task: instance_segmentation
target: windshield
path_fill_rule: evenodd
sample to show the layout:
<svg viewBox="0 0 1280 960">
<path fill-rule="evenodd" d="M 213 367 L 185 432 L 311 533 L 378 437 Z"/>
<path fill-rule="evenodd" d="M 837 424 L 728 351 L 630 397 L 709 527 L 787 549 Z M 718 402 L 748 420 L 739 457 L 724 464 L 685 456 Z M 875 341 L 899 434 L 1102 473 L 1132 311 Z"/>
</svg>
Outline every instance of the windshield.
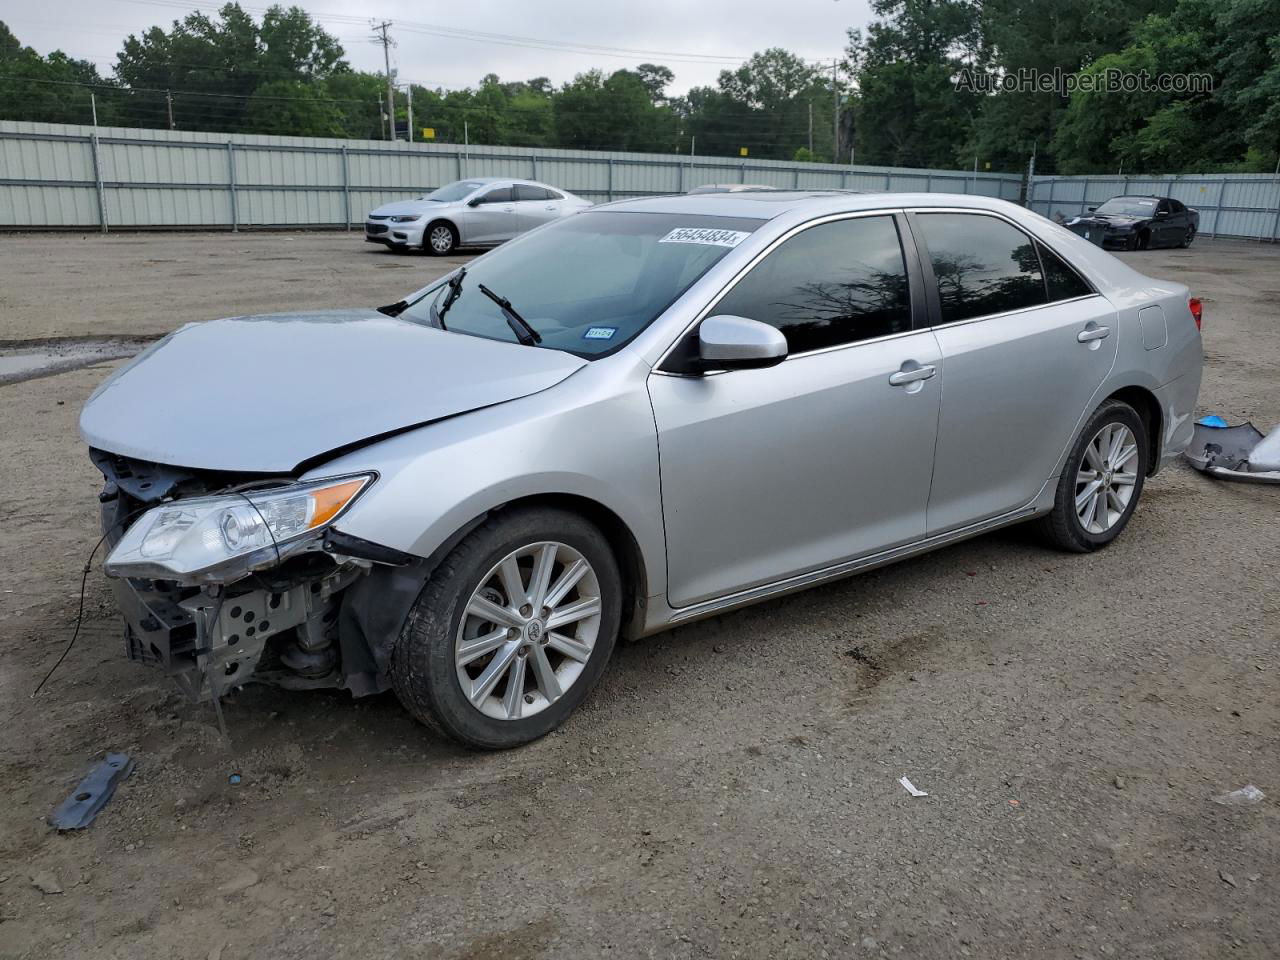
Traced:
<svg viewBox="0 0 1280 960">
<path fill-rule="evenodd" d="M 502 299 L 539 335 L 541 347 L 568 351 L 589 359 L 612 352 L 639 334 L 714 264 L 763 223 L 759 219 L 614 211 L 588 211 L 564 219 L 512 241 L 468 266 L 442 322 L 449 331 L 508 341 L 520 340 L 500 304 L 479 289 L 481 284 Z M 442 282 L 408 305 L 400 317 L 435 324 L 450 288 Z"/>
<path fill-rule="evenodd" d="M 1149 218 L 1154 215 L 1158 200 L 1153 198 L 1127 198 L 1122 197 L 1110 199 L 1095 211 L 1097 215 L 1110 215 Z"/>
<path fill-rule="evenodd" d="M 458 181 L 438 188 L 421 198 L 427 200 L 439 202 L 454 202 L 464 199 L 476 190 L 484 185 L 484 181 Z"/>
</svg>

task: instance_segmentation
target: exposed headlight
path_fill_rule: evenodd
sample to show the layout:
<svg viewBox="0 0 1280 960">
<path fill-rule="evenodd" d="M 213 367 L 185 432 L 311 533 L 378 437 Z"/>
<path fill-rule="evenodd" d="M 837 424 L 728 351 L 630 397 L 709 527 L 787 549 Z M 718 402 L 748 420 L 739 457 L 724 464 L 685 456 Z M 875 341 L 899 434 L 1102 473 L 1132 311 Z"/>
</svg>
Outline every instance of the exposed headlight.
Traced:
<svg viewBox="0 0 1280 960">
<path fill-rule="evenodd" d="M 391 221 L 397 223 L 417 222 L 421 217 L 421 215 L 396 215 L 389 218 Z"/>
<path fill-rule="evenodd" d="M 184 582 L 231 582 L 255 570 L 273 566 L 286 557 L 315 545 L 321 533 L 372 483 L 373 475 L 359 475 L 236 494 L 179 500 L 152 508 L 130 527 L 106 559 L 105 570 L 109 576 L 176 580 Z"/>
</svg>

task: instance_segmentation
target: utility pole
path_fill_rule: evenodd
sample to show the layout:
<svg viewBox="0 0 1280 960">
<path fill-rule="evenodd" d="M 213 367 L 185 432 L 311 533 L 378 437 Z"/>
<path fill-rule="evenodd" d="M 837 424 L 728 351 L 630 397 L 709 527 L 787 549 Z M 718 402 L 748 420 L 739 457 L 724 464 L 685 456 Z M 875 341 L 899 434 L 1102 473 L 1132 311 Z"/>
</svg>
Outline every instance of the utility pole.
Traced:
<svg viewBox="0 0 1280 960">
<path fill-rule="evenodd" d="M 813 155 L 813 104 L 811 98 L 808 104 L 808 150 L 811 156 Z"/>
<path fill-rule="evenodd" d="M 838 85 L 838 58 L 833 58 L 832 76 L 833 96 L 833 163 L 839 163 L 839 113 L 840 99 Z"/>
<path fill-rule="evenodd" d="M 413 132 L 414 128 L 413 113 L 412 90 L 412 83 L 406 84 L 407 107 L 407 138 L 409 142 L 413 142 Z"/>
<path fill-rule="evenodd" d="M 392 24 L 388 20 L 372 26 L 377 35 L 373 38 L 375 42 L 380 42 L 384 50 L 384 62 L 386 71 L 387 87 L 388 139 L 395 140 L 394 103 L 394 88 L 389 59 L 389 50 L 394 41 L 388 34 L 388 29 Z"/>
<path fill-rule="evenodd" d="M 166 99 L 169 129 L 174 131 L 175 127 L 173 109 L 173 99 L 170 91 L 166 89 Z"/>
</svg>

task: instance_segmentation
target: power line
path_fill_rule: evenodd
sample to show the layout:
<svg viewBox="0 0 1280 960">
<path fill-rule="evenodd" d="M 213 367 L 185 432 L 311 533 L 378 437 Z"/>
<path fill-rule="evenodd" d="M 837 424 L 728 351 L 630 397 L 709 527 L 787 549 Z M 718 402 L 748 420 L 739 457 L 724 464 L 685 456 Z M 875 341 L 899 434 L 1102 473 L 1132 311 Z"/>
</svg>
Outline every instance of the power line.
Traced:
<svg viewBox="0 0 1280 960">
<path fill-rule="evenodd" d="M 399 20 L 396 25 L 402 30 L 468 41 L 540 48 L 626 58 L 645 57 L 660 57 L 692 63 L 740 63 L 749 58 L 737 55 L 707 54 L 685 51 L 668 51 L 544 39 L 508 34 L 495 33 L 414 21 Z M 357 16 L 337 13 L 307 11 L 312 20 L 349 25 L 362 25 L 368 22 Z M 183 0 L 125 0 L 128 2 L 193 12 L 199 11 L 199 7 Z M 245 12 L 264 13 L 270 8 L 242 5 Z"/>
</svg>

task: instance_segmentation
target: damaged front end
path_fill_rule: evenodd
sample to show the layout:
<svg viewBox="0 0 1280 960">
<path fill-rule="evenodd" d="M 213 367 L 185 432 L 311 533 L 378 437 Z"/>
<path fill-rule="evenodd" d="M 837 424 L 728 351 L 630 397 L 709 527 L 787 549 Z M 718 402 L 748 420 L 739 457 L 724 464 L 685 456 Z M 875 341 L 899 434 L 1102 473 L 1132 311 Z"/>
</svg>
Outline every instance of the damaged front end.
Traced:
<svg viewBox="0 0 1280 960">
<path fill-rule="evenodd" d="M 291 477 L 234 474 L 178 468 L 143 462 L 94 449 L 90 454 L 106 480 L 100 497 L 104 532 L 110 550 L 105 565 L 124 619 L 128 658 L 162 668 L 194 699 L 215 701 L 231 688 L 253 681 L 294 689 L 343 688 L 358 696 L 385 690 L 385 666 L 366 641 L 361 621 L 369 619 L 367 601 L 352 611 L 342 609 L 349 597 L 362 595 L 359 586 L 380 565 L 413 565 L 415 558 L 335 532 L 331 524 L 377 480 L 371 473 L 302 483 Z"/>
</svg>

